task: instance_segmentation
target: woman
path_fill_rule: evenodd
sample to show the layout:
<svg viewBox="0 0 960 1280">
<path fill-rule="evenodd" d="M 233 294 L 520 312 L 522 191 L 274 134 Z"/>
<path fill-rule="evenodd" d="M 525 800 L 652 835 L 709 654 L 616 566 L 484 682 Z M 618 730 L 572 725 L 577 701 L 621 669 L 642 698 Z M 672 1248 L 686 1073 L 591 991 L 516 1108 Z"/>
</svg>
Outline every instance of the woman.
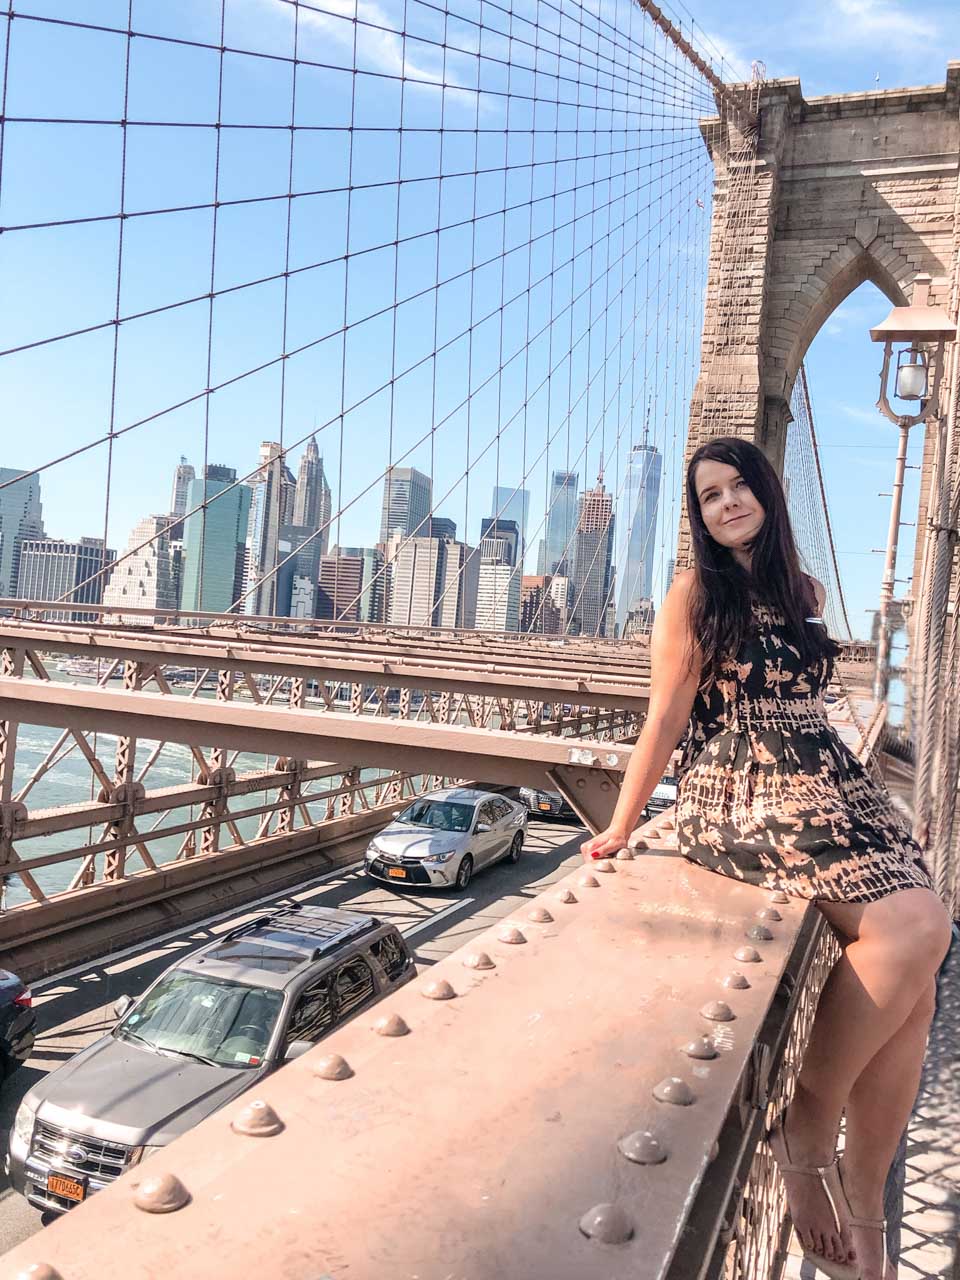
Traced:
<svg viewBox="0 0 960 1280">
<path fill-rule="evenodd" d="M 652 639 L 651 691 L 647 719 L 631 757 L 611 825 L 582 846 L 586 859 L 604 857 L 625 846 L 678 740 L 690 723 L 677 804 L 677 832 L 681 854 L 715 872 L 813 901 L 835 931 L 844 950 L 824 988 L 793 1098 L 767 1135 L 784 1179 L 790 1210 L 804 1252 L 817 1267 L 839 1280 L 885 1280 L 883 1184 L 916 1096 L 934 1000 L 934 978 L 950 941 L 950 923 L 913 842 L 887 796 L 842 744 L 825 718 L 822 699 L 837 649 L 822 624 L 824 587 L 801 572 L 780 480 L 758 447 L 734 438 L 717 438 L 696 450 L 687 472 L 687 497 L 695 567 L 677 576 L 657 617 Z M 835 1159 L 842 1113 L 847 1124 L 842 1167 Z"/>
</svg>

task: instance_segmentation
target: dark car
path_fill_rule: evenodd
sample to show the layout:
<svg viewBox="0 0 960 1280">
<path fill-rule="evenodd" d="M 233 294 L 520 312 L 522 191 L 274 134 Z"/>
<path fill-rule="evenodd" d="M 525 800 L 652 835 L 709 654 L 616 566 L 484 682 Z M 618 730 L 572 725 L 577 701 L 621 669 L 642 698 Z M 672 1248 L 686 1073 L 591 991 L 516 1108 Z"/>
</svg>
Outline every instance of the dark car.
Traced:
<svg viewBox="0 0 960 1280">
<path fill-rule="evenodd" d="M 415 976 L 415 964 L 396 926 L 356 912 L 297 905 L 248 921 L 172 965 L 136 1000 L 126 995 L 116 1002 L 118 1025 L 29 1089 L 14 1120 L 6 1163 L 12 1186 L 35 1207 L 61 1213 L 95 1192 L 252 1087 L 268 1074 Z"/>
<path fill-rule="evenodd" d="M 559 792 L 537 788 L 519 787 L 519 799 L 525 804 L 531 815 L 540 818 L 556 818 L 569 822 L 579 823 L 580 819 L 564 797 Z"/>
<path fill-rule="evenodd" d="M 17 976 L 0 968 L 0 1083 L 29 1057 L 35 1040 L 36 1014 L 32 1006 L 31 993 Z"/>
</svg>

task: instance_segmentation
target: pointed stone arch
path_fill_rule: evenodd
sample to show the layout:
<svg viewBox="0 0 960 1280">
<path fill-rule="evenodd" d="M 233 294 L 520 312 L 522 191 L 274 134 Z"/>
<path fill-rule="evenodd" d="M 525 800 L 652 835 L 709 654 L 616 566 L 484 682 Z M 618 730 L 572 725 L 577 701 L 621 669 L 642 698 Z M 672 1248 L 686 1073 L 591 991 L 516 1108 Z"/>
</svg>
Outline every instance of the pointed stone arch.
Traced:
<svg viewBox="0 0 960 1280">
<path fill-rule="evenodd" d="M 691 405 L 686 457 L 711 436 L 730 434 L 748 438 L 764 448 L 774 465 L 782 471 L 792 389 L 803 355 L 828 317 L 860 284 L 871 280 L 895 305 L 909 302 L 915 277 L 922 272 L 932 276 L 931 302 L 947 307 L 958 250 L 957 206 L 960 159 L 960 62 L 952 62 L 941 86 L 805 99 L 796 78 L 769 82 L 759 92 L 754 155 L 745 149 L 743 136 L 726 117 L 702 121 L 701 129 L 715 166 L 714 204 L 700 372 Z M 689 562 L 689 535 L 685 519 L 681 526 L 677 565 Z M 740 86 L 744 114 L 757 102 L 756 86 Z"/>
</svg>

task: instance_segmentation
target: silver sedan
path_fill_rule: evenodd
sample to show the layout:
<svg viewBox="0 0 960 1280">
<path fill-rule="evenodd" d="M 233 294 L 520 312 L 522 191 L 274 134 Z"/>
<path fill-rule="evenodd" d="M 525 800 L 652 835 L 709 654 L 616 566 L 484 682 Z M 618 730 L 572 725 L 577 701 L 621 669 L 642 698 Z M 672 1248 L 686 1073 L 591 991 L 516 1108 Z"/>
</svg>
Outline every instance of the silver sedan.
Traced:
<svg viewBox="0 0 960 1280">
<path fill-rule="evenodd" d="M 527 808 L 501 795 L 472 788 L 452 788 L 432 792 L 414 801 L 368 844 L 364 869 L 372 877 L 398 885 L 452 887 L 464 891 L 475 872 L 505 857 L 518 862 L 526 833 Z"/>
</svg>

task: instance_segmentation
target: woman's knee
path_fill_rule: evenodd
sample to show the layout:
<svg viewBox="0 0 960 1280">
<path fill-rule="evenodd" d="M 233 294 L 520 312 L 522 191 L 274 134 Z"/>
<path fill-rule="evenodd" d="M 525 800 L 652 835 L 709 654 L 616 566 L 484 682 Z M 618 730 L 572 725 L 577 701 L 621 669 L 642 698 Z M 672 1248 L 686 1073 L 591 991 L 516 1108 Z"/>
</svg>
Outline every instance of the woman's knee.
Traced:
<svg viewBox="0 0 960 1280">
<path fill-rule="evenodd" d="M 883 921 L 877 921 L 886 936 L 895 940 L 898 947 L 908 954 L 914 963 L 922 963 L 931 973 L 935 973 L 945 957 L 951 941 L 951 923 L 944 904 L 932 891 L 917 889 L 894 895 L 886 901 L 890 905 Z"/>
</svg>

